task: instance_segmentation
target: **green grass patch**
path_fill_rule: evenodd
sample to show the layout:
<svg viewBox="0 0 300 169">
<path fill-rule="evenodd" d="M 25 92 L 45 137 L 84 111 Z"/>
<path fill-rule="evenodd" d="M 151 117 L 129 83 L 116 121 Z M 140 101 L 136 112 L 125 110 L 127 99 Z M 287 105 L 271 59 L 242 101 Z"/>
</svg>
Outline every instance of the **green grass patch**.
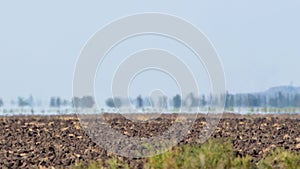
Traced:
<svg viewBox="0 0 300 169">
<path fill-rule="evenodd" d="M 289 169 L 300 169 L 300 154 L 298 153 L 294 153 L 285 150 L 281 148 L 274 151 L 272 152 L 265 157 L 261 160 L 259 161 L 258 166 L 259 168 L 268 169 L 276 168 Z"/>
<path fill-rule="evenodd" d="M 211 140 L 206 143 L 202 145 L 187 145 L 176 147 L 172 150 L 166 153 L 156 156 L 149 158 L 145 164 L 144 167 L 148 169 L 166 169 L 197 168 L 213 169 L 220 168 L 251 168 L 251 157 L 239 158 L 235 157 L 234 152 L 232 145 L 230 141 L 216 140 Z"/>
<path fill-rule="evenodd" d="M 139 161 L 137 162 L 142 163 L 143 168 L 148 169 L 194 169 L 192 168 L 201 169 L 271 169 L 275 168 L 282 169 L 300 169 L 300 154 L 281 149 L 278 149 L 270 153 L 265 155 L 263 159 L 256 163 L 252 162 L 253 161 L 250 156 L 240 157 L 236 157 L 231 141 L 217 140 L 211 140 L 201 145 L 184 145 L 175 147 L 171 150 L 165 153 L 148 158 Z M 79 169 L 86 168 L 91 169 L 106 168 L 110 169 L 123 168 L 130 168 L 126 162 L 115 156 L 105 161 L 92 162 L 88 165 L 77 164 L 72 168 Z"/>
</svg>

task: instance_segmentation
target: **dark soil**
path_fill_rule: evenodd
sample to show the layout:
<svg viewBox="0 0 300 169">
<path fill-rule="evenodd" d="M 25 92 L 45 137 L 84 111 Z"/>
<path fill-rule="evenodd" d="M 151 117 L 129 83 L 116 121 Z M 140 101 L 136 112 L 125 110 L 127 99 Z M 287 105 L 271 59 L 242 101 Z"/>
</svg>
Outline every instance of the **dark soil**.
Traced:
<svg viewBox="0 0 300 169">
<path fill-rule="evenodd" d="M 95 144 L 91 140 L 83 130 L 76 116 L 15 116 L 11 117 L 0 117 L 0 168 L 21 168 L 58 167 L 67 167 L 79 163 L 87 163 L 92 160 L 96 160 L 100 159 L 105 160 L 114 155 L 102 149 Z M 276 148 L 281 147 L 296 152 L 300 152 L 300 115 L 257 115 L 249 116 L 227 114 L 224 115 L 211 138 L 228 138 L 232 140 L 237 156 L 241 156 L 250 155 L 255 162 L 260 159 L 267 153 Z M 166 130 L 171 126 L 176 118 L 176 114 L 163 115 L 157 119 L 142 123 L 136 123 L 126 119 L 119 115 L 106 114 L 104 117 L 111 127 L 118 130 L 125 135 L 139 137 L 151 137 L 157 135 Z M 182 140 L 179 144 L 198 144 L 198 136 L 206 122 L 205 117 L 199 117 L 195 122 L 187 137 Z M 132 167 L 139 168 L 146 159 L 134 159 L 122 158 Z"/>
</svg>

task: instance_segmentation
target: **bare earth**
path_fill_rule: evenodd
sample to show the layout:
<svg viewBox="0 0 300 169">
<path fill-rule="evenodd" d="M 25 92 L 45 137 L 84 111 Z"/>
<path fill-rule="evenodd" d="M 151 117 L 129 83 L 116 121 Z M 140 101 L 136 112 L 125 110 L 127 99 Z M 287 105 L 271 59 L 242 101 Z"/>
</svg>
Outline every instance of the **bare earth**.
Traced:
<svg viewBox="0 0 300 169">
<path fill-rule="evenodd" d="M 0 168 L 30 168 L 43 166 L 46 167 L 67 167 L 79 162 L 83 163 L 87 163 L 92 160 L 100 159 L 104 160 L 108 158 L 112 155 L 92 142 L 82 128 L 76 116 L 24 116 L 0 117 Z M 246 115 L 224 114 L 218 126 L 210 138 L 228 138 L 232 139 L 237 156 L 251 155 L 255 161 L 262 159 L 263 155 L 278 147 L 282 147 L 295 152 L 300 152 L 300 115 Z M 136 123 L 124 118 L 120 115 L 112 114 L 105 114 L 103 117 L 111 127 L 123 134 L 132 137 L 151 137 L 159 134 L 168 129 L 174 122 L 178 116 L 175 114 L 166 114 L 162 115 L 156 119 L 141 123 Z M 182 140 L 179 144 L 199 144 L 199 135 L 206 121 L 204 116 L 199 116 L 190 130 L 188 136 Z M 131 167 L 139 168 L 146 159 L 132 159 L 124 158 Z M 147 115 L 134 114 L 135 118 L 143 120 L 148 118 Z"/>
</svg>

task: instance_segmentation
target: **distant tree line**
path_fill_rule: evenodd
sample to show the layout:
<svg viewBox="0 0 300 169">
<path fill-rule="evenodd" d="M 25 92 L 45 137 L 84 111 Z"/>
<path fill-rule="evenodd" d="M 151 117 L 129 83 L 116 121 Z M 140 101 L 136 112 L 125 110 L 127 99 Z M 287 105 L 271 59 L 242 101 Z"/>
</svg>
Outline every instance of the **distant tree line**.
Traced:
<svg viewBox="0 0 300 169">
<path fill-rule="evenodd" d="M 65 99 L 63 100 L 59 97 L 51 97 L 50 100 L 50 107 L 59 108 L 62 106 L 68 106 L 69 105 L 69 101 Z"/>
<path fill-rule="evenodd" d="M 277 93 L 270 95 L 260 94 L 231 94 L 227 93 L 226 102 L 225 106 L 228 108 L 229 107 L 273 107 L 277 108 L 294 107 L 300 107 L 300 94 L 284 94 L 281 92 L 275 92 Z"/>
<path fill-rule="evenodd" d="M 300 94 L 283 94 L 282 92 L 278 92 L 272 95 L 260 94 L 262 93 L 254 94 L 234 94 L 226 93 L 225 108 L 238 107 L 262 107 L 260 108 L 267 107 L 281 108 L 292 107 L 300 107 Z M 167 100 L 167 98 L 161 98 L 158 105 L 166 105 L 166 107 L 172 107 L 176 109 L 182 106 L 195 107 L 200 107 L 209 106 L 212 100 L 212 96 L 202 95 L 198 97 L 195 96 L 191 93 L 185 98 L 183 100 L 179 94 L 175 95 L 171 100 Z M 129 102 L 121 101 L 124 99 L 118 98 L 108 98 L 106 101 L 106 105 L 111 108 L 118 108 Z M 130 101 L 135 104 L 137 108 L 141 108 L 145 107 L 150 106 L 149 102 L 150 98 L 143 98 L 140 95 L 136 98 Z"/>
<path fill-rule="evenodd" d="M 288 93 L 278 91 L 280 92 L 266 93 L 259 93 L 237 94 L 231 94 L 227 92 L 226 95 L 225 108 L 242 107 L 259 107 L 263 108 L 267 107 L 282 108 L 289 108 L 287 107 L 295 108 L 300 107 L 300 93 Z M 177 94 L 171 98 L 163 97 L 159 98 L 156 106 L 163 108 L 173 108 L 177 109 L 183 106 L 192 107 L 198 107 L 209 106 L 212 100 L 211 96 L 204 95 L 196 96 L 191 93 L 184 97 L 183 99 L 181 95 Z M 94 107 L 95 103 L 94 97 L 90 96 L 85 96 L 81 97 L 73 97 L 71 101 L 57 97 L 51 97 L 49 102 L 49 106 L 52 107 L 59 108 L 63 106 L 69 106 L 71 105 L 76 108 L 90 108 Z M 120 98 L 109 98 L 105 100 L 106 106 L 110 108 L 119 108 L 123 106 L 135 104 L 136 108 L 144 108 L 151 107 L 152 102 L 151 98 L 143 97 L 140 95 L 135 98 L 129 99 L 131 100 Z M 24 106 L 34 107 L 34 100 L 32 96 L 28 97 L 29 98 L 18 97 L 17 102 L 13 101 L 12 100 L 11 104 L 16 104 L 20 107 L 26 107 Z M 0 98 L 0 107 L 4 106 L 3 98 Z"/>
<path fill-rule="evenodd" d="M 26 99 L 22 97 L 18 97 L 18 105 L 19 107 L 23 107 L 28 106 L 33 107 L 34 103 L 33 97 L 31 95 L 30 97 Z"/>
<path fill-rule="evenodd" d="M 75 97 L 72 99 L 72 103 L 73 107 L 78 108 L 93 108 L 95 104 L 95 102 L 94 97 L 90 96 L 82 96 L 84 97 L 79 98 L 81 97 Z"/>
<path fill-rule="evenodd" d="M 157 107 L 164 108 L 172 107 L 176 109 L 180 108 L 184 105 L 188 105 L 189 107 L 206 106 L 206 102 L 207 103 L 205 95 L 202 95 L 200 98 L 196 97 L 191 93 L 184 99 L 178 94 L 177 94 L 169 100 L 167 97 L 162 97 L 158 99 L 158 101 L 155 106 Z M 144 98 L 140 95 L 135 98 L 128 101 L 128 99 L 116 98 L 118 97 L 113 98 L 109 98 L 105 101 L 106 105 L 107 106 L 111 108 L 119 108 L 119 107 L 128 105 L 133 103 L 136 107 L 137 108 L 144 108 L 151 107 L 153 103 L 153 99 L 152 101 L 151 98 L 146 97 Z"/>
</svg>

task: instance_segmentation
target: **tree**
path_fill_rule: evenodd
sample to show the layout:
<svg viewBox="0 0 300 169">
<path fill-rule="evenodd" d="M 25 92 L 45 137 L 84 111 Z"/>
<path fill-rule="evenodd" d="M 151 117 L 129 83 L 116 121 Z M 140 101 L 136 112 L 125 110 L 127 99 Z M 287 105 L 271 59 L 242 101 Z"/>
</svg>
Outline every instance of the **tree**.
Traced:
<svg viewBox="0 0 300 169">
<path fill-rule="evenodd" d="M 173 97 L 173 102 L 174 108 L 180 108 L 181 106 L 181 96 L 177 94 L 177 95 Z"/>
<path fill-rule="evenodd" d="M 65 99 L 64 99 L 61 104 L 61 106 L 68 106 L 69 105 L 69 101 Z"/>
<path fill-rule="evenodd" d="M 93 97 L 91 96 L 85 96 L 81 99 L 80 103 L 81 107 L 87 108 L 91 108 L 95 105 L 95 101 Z"/>
<path fill-rule="evenodd" d="M 3 107 L 4 104 L 2 99 L 0 97 L 0 107 Z"/>
<path fill-rule="evenodd" d="M 73 97 L 72 102 L 73 107 L 78 108 L 80 105 L 80 98 L 78 97 Z"/>
<path fill-rule="evenodd" d="M 115 108 L 115 104 L 113 99 L 112 98 L 108 98 L 105 103 L 106 103 L 107 106 L 111 108 Z"/>
<path fill-rule="evenodd" d="M 54 107 L 59 108 L 60 107 L 62 103 L 60 98 L 58 97 L 51 97 L 50 102 L 50 107 Z"/>
<path fill-rule="evenodd" d="M 94 97 L 90 96 L 84 96 L 81 98 L 77 97 L 73 97 L 72 102 L 73 107 L 77 108 L 81 107 L 82 108 L 94 108 L 92 107 L 96 104 L 95 103 Z M 59 98 L 59 101 L 57 101 L 61 106 L 61 102 Z M 67 105 L 67 100 L 66 103 Z"/>
<path fill-rule="evenodd" d="M 284 103 L 285 99 L 284 94 L 283 96 L 282 92 L 278 92 L 278 105 L 277 106 L 281 108 L 282 108 L 286 105 Z"/>
<path fill-rule="evenodd" d="M 122 102 L 120 98 L 113 98 L 115 99 L 111 98 L 108 98 L 105 103 L 106 103 L 107 106 L 111 108 L 120 108 L 122 106 Z"/>
<path fill-rule="evenodd" d="M 114 98 L 114 104 L 116 108 L 120 108 L 122 106 L 122 102 L 120 98 Z"/>
<path fill-rule="evenodd" d="M 159 108 L 166 109 L 168 108 L 168 98 L 165 96 L 163 96 L 159 98 L 159 105 L 158 103 Z"/>
<path fill-rule="evenodd" d="M 56 107 L 58 107 L 58 109 L 61 105 L 61 99 L 58 97 L 56 100 Z"/>
<path fill-rule="evenodd" d="M 200 101 L 200 106 L 206 106 L 206 100 L 205 95 L 202 95 Z"/>
<path fill-rule="evenodd" d="M 34 105 L 34 100 L 32 95 L 30 95 L 30 96 L 27 100 L 28 105 L 31 107 L 35 106 Z"/>
<path fill-rule="evenodd" d="M 137 108 L 142 108 L 143 106 L 143 100 L 141 96 L 142 95 L 139 95 L 136 100 L 137 100 Z"/>
<path fill-rule="evenodd" d="M 19 97 L 18 100 L 18 106 L 21 107 L 28 106 L 29 105 L 27 101 L 23 98 Z"/>
<path fill-rule="evenodd" d="M 50 100 L 50 107 L 56 107 L 56 98 L 55 97 L 51 97 Z"/>
<path fill-rule="evenodd" d="M 226 108 L 232 107 L 233 105 L 232 106 L 233 102 L 233 96 L 232 95 L 228 93 L 228 90 L 226 93 L 225 107 Z"/>
<path fill-rule="evenodd" d="M 272 107 L 277 107 L 278 105 L 278 98 L 276 97 L 271 97 L 269 100 L 269 105 Z"/>
<path fill-rule="evenodd" d="M 189 93 L 184 102 L 184 105 L 190 107 L 198 107 L 199 105 L 199 98 L 195 97 L 193 93 Z"/>
</svg>

